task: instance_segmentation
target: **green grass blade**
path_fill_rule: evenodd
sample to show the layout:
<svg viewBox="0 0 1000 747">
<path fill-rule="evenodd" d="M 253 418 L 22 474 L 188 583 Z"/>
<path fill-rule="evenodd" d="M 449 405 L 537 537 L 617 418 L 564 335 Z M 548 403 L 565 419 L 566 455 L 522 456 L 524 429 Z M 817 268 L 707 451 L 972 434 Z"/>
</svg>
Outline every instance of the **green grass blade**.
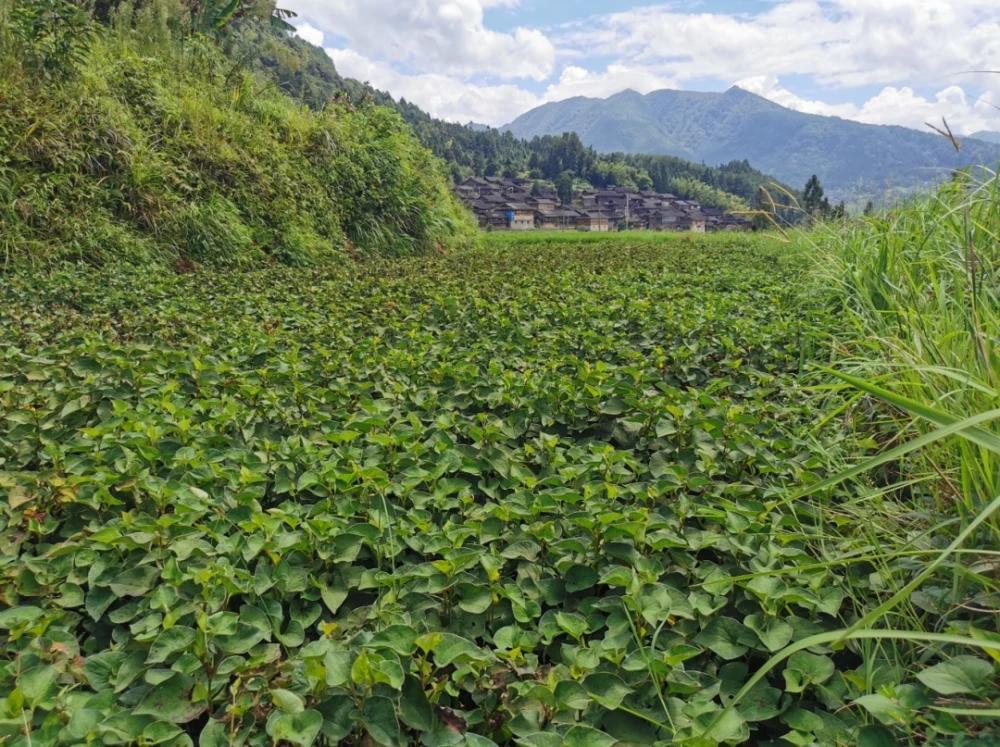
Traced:
<svg viewBox="0 0 1000 747">
<path fill-rule="evenodd" d="M 950 426 L 961 421 L 958 417 L 926 405 L 910 398 L 900 395 L 856 377 L 830 369 L 825 369 L 831 374 L 876 397 L 914 416 L 923 418 L 942 426 Z M 959 430 L 959 435 L 1000 455 L 1000 437 L 988 431 L 975 427 Z"/>
<path fill-rule="evenodd" d="M 915 438 L 908 442 L 849 468 L 831 477 L 811 485 L 792 496 L 790 500 L 797 500 L 834 486 L 844 481 L 948 437 L 976 427 L 980 424 L 1000 419 L 1000 409 L 995 409 L 966 419 L 958 421 Z"/>
</svg>

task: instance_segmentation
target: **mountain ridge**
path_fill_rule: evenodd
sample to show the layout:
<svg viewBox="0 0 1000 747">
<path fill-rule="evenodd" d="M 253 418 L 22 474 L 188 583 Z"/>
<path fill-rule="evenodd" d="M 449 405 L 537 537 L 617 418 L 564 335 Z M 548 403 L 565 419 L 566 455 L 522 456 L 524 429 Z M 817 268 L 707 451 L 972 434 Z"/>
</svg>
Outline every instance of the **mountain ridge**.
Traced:
<svg viewBox="0 0 1000 747">
<path fill-rule="evenodd" d="M 984 142 L 1000 144 L 1000 131 L 987 131 L 982 131 L 976 132 L 969 136 L 970 139 L 979 140 Z"/>
<path fill-rule="evenodd" d="M 698 162 L 721 163 L 740 158 L 790 184 L 802 184 L 815 173 L 834 197 L 881 195 L 894 190 L 909 191 L 939 182 L 956 168 L 1000 162 L 1000 144 L 968 139 L 960 153 L 942 137 L 895 125 L 874 125 L 794 111 L 735 85 L 723 93 L 663 89 L 642 95 L 629 88 L 606 98 L 576 97 L 558 102 L 549 102 L 520 116 L 501 129 L 521 138 L 575 131 L 586 144 L 603 153 L 645 153 L 670 155 Z"/>
</svg>

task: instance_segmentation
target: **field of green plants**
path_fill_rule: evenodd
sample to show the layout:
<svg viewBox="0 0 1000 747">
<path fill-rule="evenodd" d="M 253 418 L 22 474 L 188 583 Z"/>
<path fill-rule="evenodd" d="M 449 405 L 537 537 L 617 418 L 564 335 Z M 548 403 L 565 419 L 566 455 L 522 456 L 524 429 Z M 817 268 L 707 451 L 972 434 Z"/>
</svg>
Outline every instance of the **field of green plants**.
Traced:
<svg viewBox="0 0 1000 747">
<path fill-rule="evenodd" d="M 676 238 L 629 235 L 596 239 L 539 235 L 518 241 L 500 235 L 453 254 L 360 263 L 341 268 L 164 272 L 160 270 L 67 268 L 44 275 L 14 272 L 0 278 L 0 585 L 0 744 L 503 745 L 594 747 L 661 744 L 892 745 L 922 734 L 937 744 L 985 744 L 997 714 L 996 555 L 940 555 L 931 570 L 966 569 L 901 604 L 911 618 L 961 597 L 956 623 L 935 610 L 936 628 L 908 635 L 865 615 L 883 600 L 891 623 L 899 623 L 893 592 L 920 572 L 962 526 L 933 527 L 914 479 L 905 494 L 878 475 L 838 482 L 830 477 L 858 458 L 902 443 L 878 389 L 862 393 L 822 370 L 844 329 L 855 335 L 842 294 L 815 269 L 816 253 L 768 237 Z M 993 447 L 982 417 L 972 430 Z M 983 593 L 963 597 L 971 576 Z"/>
</svg>

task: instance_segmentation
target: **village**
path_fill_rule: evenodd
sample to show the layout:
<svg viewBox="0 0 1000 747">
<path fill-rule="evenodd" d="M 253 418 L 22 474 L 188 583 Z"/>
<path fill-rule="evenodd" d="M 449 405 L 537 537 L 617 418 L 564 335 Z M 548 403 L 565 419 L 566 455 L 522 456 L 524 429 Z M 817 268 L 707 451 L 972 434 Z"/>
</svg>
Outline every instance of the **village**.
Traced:
<svg viewBox="0 0 1000 747">
<path fill-rule="evenodd" d="M 533 230 L 573 230 L 599 232 L 626 230 L 688 231 L 697 233 L 750 230 L 751 222 L 745 217 L 728 213 L 722 209 L 704 207 L 693 201 L 680 199 L 676 195 L 646 191 L 632 191 L 619 187 L 600 190 L 587 190 L 575 195 L 571 204 L 563 203 L 556 191 L 526 179 L 494 177 L 471 177 L 457 186 L 456 193 L 475 215 L 481 228 L 488 230 L 528 231 Z"/>
</svg>

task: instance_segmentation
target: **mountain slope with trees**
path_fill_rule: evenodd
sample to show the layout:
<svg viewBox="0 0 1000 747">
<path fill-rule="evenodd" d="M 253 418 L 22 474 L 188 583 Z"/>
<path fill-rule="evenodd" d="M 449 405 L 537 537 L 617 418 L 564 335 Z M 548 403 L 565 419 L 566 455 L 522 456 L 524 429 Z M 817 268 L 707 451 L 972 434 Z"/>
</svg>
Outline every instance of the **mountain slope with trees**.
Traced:
<svg viewBox="0 0 1000 747">
<path fill-rule="evenodd" d="M 761 187 L 774 191 L 775 179 L 740 159 L 722 159 L 723 166 L 713 167 L 676 157 L 629 154 L 600 154 L 585 145 L 575 133 L 553 132 L 526 140 L 496 129 L 445 122 L 432 117 L 412 103 L 340 75 L 323 49 L 260 24 L 244 23 L 230 42 L 230 56 L 271 77 L 282 89 L 317 109 L 332 101 L 346 101 L 359 108 L 374 103 L 396 109 L 412 129 L 419 141 L 447 163 L 455 183 L 469 176 L 521 176 L 556 182 L 568 172 L 573 178 L 597 187 L 616 186 L 671 192 L 710 205 L 731 208 L 757 204 Z"/>
<path fill-rule="evenodd" d="M 1000 144 L 1000 131 L 980 131 L 971 135 L 970 138 L 990 143 Z"/>
<path fill-rule="evenodd" d="M 943 180 L 956 168 L 983 164 L 995 166 L 1000 159 L 1000 145 L 968 140 L 959 154 L 945 138 L 901 127 L 868 125 L 833 117 L 825 117 L 793 111 L 735 86 L 724 94 L 666 90 L 643 95 L 629 89 L 604 100 L 580 97 L 544 105 L 517 118 L 504 129 L 519 137 L 528 138 L 575 131 L 584 143 L 600 152 L 617 152 L 666 154 L 713 164 L 742 159 L 790 184 L 802 185 L 815 173 L 836 198 L 883 194 L 894 190 L 907 191 Z"/>
</svg>

